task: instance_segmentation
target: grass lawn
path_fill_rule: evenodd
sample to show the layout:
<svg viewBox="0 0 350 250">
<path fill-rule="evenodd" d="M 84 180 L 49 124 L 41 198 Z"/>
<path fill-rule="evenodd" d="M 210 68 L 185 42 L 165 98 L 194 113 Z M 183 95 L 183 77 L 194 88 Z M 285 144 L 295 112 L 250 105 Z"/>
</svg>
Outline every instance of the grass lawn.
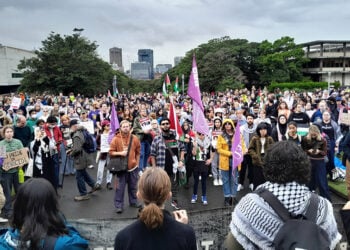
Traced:
<svg viewBox="0 0 350 250">
<path fill-rule="evenodd" d="M 347 192 L 346 183 L 343 181 L 336 181 L 334 182 L 328 181 L 329 188 L 333 191 L 346 199 L 347 199 Z"/>
</svg>

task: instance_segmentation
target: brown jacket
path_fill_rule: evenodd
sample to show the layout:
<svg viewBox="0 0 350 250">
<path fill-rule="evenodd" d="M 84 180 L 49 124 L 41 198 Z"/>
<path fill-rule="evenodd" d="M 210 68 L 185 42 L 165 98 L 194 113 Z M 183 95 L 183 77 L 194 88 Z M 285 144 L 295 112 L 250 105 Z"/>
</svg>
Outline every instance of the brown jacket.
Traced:
<svg viewBox="0 0 350 250">
<path fill-rule="evenodd" d="M 127 141 L 127 145 L 124 146 L 129 146 L 130 138 L 130 135 L 132 136 L 133 138 L 132 144 L 130 149 L 128 161 L 128 170 L 132 170 L 134 168 L 139 165 L 140 155 L 140 150 L 141 146 L 140 141 L 135 135 L 128 134 L 128 140 L 125 139 L 127 138 L 120 133 L 117 133 L 113 138 L 110 144 L 110 148 L 109 152 L 119 152 L 123 151 L 123 142 Z M 115 156 L 111 156 L 109 157 L 113 157 Z"/>
</svg>

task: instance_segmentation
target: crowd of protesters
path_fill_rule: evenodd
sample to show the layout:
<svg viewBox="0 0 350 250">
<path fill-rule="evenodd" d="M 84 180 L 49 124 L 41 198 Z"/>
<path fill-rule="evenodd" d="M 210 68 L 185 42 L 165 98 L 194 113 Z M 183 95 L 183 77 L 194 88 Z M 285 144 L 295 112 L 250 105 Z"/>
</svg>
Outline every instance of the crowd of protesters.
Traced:
<svg viewBox="0 0 350 250">
<path fill-rule="evenodd" d="M 179 94 L 172 94 L 172 101 L 182 129 L 182 136 L 178 139 L 167 126 L 170 104 L 169 99 L 160 94 L 141 93 L 132 95 L 120 94 L 116 97 L 101 94 L 90 98 L 71 93 L 67 96 L 59 95 L 30 96 L 23 94 L 7 96 L 2 96 L 0 101 L 0 126 L 6 128 L 13 126 L 13 138 L 18 139 L 23 147 L 28 147 L 31 156 L 34 160 L 34 168 L 33 177 L 43 177 L 50 181 L 56 190 L 61 186 L 65 175 L 75 174 L 78 169 L 70 152 L 73 147 L 71 126 L 77 121 L 80 126 L 91 125 L 87 130 L 96 137 L 99 150 L 102 134 L 109 134 L 112 102 L 114 102 L 119 122 L 128 121 L 130 125 L 130 132 L 137 136 L 141 146 L 137 169 L 138 176 L 142 175 L 147 166 L 156 166 L 164 168 L 172 180 L 182 171 L 173 170 L 174 154 L 177 158 L 179 169 L 185 166 L 187 174 L 187 183 L 183 186 L 188 189 L 193 175 L 193 196 L 188 198 L 191 203 L 197 203 L 198 185 L 201 180 L 201 201 L 204 206 L 209 202 L 206 193 L 206 180 L 210 176 L 214 186 L 223 185 L 224 205 L 236 204 L 236 193 L 245 188 L 254 189 L 265 181 L 261 168 L 263 166 L 265 153 L 274 142 L 285 140 L 292 140 L 303 148 L 308 155 L 312 164 L 312 176 L 309 186 L 312 190 L 319 189 L 321 195 L 330 200 L 327 177 L 332 181 L 336 178 L 333 158 L 338 151 L 339 140 L 348 129 L 347 125 L 342 123 L 342 117 L 347 113 L 350 91 L 343 89 L 327 91 L 321 90 L 311 92 L 279 91 L 269 92 L 265 89 L 231 90 L 213 93 L 202 93 L 202 101 L 205 108 L 205 114 L 210 130 L 210 135 L 204 135 L 192 130 L 192 106 L 190 97 Z M 109 160 L 109 153 L 105 151 L 97 154 L 96 163 L 87 164 L 87 167 L 98 166 L 96 181 L 92 178 L 87 183 L 93 188 L 90 192 L 99 190 L 104 185 L 111 190 L 113 186 L 111 173 L 106 172 L 105 184 L 103 178 L 105 168 Z M 233 177 L 230 173 L 232 170 L 231 153 L 230 149 L 237 122 L 240 126 L 241 142 L 244 147 L 244 160 Z M 76 200 L 88 199 L 88 191 L 81 192 L 82 183 L 77 185 L 80 193 Z M 21 98 L 20 105 L 14 109 L 13 98 Z M 8 186 L 2 178 L 2 185 L 8 197 Z M 172 191 L 174 195 L 179 187 L 173 183 Z M 172 206 L 179 207 L 175 196 Z M 1 136 L 6 139 L 6 130 Z"/>
</svg>

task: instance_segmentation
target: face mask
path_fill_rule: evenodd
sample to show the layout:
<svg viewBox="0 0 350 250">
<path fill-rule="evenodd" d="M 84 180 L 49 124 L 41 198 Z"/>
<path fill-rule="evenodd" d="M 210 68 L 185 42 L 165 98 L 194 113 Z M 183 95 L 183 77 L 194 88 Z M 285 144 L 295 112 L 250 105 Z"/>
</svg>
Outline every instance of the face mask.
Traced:
<svg viewBox="0 0 350 250">
<path fill-rule="evenodd" d="M 35 119 L 36 117 L 36 115 L 31 115 L 31 118 Z"/>
<path fill-rule="evenodd" d="M 56 125 L 49 125 L 49 128 L 53 129 L 55 126 Z"/>
</svg>

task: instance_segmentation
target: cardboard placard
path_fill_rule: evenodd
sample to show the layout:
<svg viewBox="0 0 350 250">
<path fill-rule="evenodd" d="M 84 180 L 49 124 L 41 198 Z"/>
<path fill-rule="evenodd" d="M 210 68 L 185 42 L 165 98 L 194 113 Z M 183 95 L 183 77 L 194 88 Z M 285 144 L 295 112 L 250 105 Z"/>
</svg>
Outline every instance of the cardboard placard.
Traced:
<svg viewBox="0 0 350 250">
<path fill-rule="evenodd" d="M 13 97 L 11 104 L 10 108 L 11 107 L 13 109 L 18 109 L 20 107 L 21 103 L 21 98 L 15 97 Z"/>
<path fill-rule="evenodd" d="M 110 146 L 109 142 L 108 141 L 109 134 L 101 134 L 100 140 L 101 138 L 100 151 L 101 153 L 105 153 L 109 152 Z"/>
<path fill-rule="evenodd" d="M 140 117 L 139 122 L 143 131 L 148 131 L 152 129 L 151 122 L 149 118 L 147 117 L 145 118 L 141 118 Z"/>
<path fill-rule="evenodd" d="M 3 170 L 7 171 L 10 169 L 25 165 L 26 164 L 29 162 L 28 153 L 28 152 L 27 148 L 22 148 L 22 149 L 6 153 L 6 157 L 4 160 L 2 168 Z"/>
<path fill-rule="evenodd" d="M 90 134 L 94 134 L 94 126 L 93 121 L 89 120 L 91 121 L 85 121 L 87 122 L 80 121 L 80 125 L 87 129 L 87 130 Z"/>
<path fill-rule="evenodd" d="M 340 114 L 340 124 L 350 125 L 350 113 L 344 113 L 344 112 Z"/>
</svg>

